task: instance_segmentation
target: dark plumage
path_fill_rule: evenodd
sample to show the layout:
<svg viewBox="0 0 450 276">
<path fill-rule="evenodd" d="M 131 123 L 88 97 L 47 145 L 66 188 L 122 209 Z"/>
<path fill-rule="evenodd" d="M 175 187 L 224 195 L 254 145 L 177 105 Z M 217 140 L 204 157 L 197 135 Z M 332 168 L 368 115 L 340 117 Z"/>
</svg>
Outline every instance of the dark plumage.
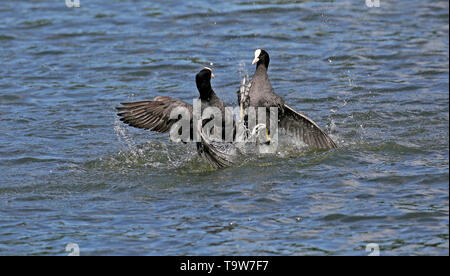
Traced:
<svg viewBox="0 0 450 276">
<path fill-rule="evenodd" d="M 256 70 L 249 84 L 245 88 L 240 90 L 238 94 L 238 103 L 245 109 L 249 107 L 279 107 L 278 115 L 279 128 L 283 130 L 287 133 L 301 140 L 310 147 L 315 148 L 328 149 L 337 148 L 337 146 L 331 138 L 313 121 L 305 115 L 300 113 L 289 107 L 279 95 L 275 94 L 274 90 L 271 85 L 267 72 L 270 61 L 269 54 L 264 50 L 259 49 L 255 51 L 255 57 L 252 64 L 256 64 Z"/>
<path fill-rule="evenodd" d="M 190 116 L 191 140 L 193 132 L 193 106 L 181 100 L 167 96 L 157 96 L 151 101 L 143 101 L 126 103 L 122 103 L 122 107 L 116 107 L 119 112 L 120 120 L 129 125 L 138 128 L 147 129 L 162 133 L 168 132 L 171 128 L 179 119 L 170 119 L 170 115 L 173 110 L 178 107 L 185 107 L 189 112 Z M 205 68 L 196 75 L 196 83 L 200 96 L 202 111 L 202 115 L 204 109 L 208 107 L 217 107 L 224 115 L 225 109 L 225 105 L 221 99 L 216 95 L 211 86 L 210 79 L 214 76 L 211 69 Z M 201 142 L 197 142 L 197 150 L 200 156 L 207 160 L 209 164 L 216 168 L 221 168 L 231 165 L 232 161 L 227 155 L 219 151 L 202 137 Z M 206 119 L 201 122 L 203 127 L 210 120 Z M 222 118 L 225 118 L 223 114 Z"/>
</svg>

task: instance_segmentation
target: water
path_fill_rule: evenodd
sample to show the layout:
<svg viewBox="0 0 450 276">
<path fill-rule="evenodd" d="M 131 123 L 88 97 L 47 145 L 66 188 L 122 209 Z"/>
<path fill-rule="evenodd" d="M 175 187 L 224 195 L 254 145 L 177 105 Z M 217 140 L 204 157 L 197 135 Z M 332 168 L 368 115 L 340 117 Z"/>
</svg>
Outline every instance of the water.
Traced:
<svg viewBox="0 0 450 276">
<path fill-rule="evenodd" d="M 449 1 L 381 1 L 380 8 L 368 8 L 363 1 L 185 1 L 82 1 L 79 9 L 66 8 L 65 1 L 1 1 L 0 6 L 0 195 L 0 255 L 66 255 L 67 243 L 78 243 L 81 255 L 170 255 L 240 254 L 263 255 L 367 255 L 366 244 L 378 243 L 381 255 L 449 255 Z M 151 99 L 157 95 L 169 95 L 190 102 L 198 96 L 193 77 L 202 67 L 213 63 L 215 75 L 212 86 L 226 103 L 234 106 L 241 76 L 254 73 L 251 64 L 255 48 L 265 48 L 271 55 L 270 78 L 275 89 L 290 105 L 310 116 L 334 138 L 341 149 L 325 152 L 281 149 L 278 155 L 246 159 L 238 166 L 222 170 L 212 170 L 196 155 L 195 147 L 170 143 L 167 136 L 130 128 L 118 121 L 114 107 L 125 101 Z"/>
</svg>

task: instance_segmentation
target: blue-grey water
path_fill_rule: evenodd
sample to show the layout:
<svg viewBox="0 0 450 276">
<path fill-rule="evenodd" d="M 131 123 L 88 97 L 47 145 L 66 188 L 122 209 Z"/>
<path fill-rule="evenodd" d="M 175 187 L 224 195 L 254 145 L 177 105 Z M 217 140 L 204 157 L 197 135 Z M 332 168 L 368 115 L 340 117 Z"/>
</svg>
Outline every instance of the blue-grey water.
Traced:
<svg viewBox="0 0 450 276">
<path fill-rule="evenodd" d="M 80 0 L 81 8 L 66 8 L 65 0 L 15 1 L 0 0 L 0 255 L 67 255 L 66 244 L 77 243 L 81 255 L 367 255 L 366 244 L 377 243 L 381 255 L 449 255 L 449 1 L 402 1 L 380 0 L 380 7 L 369 8 L 364 1 L 307 1 L 271 0 L 196 1 Z M 117 118 L 115 108 L 120 102 L 151 99 L 157 95 L 169 95 L 190 102 L 198 96 L 193 76 L 203 67 L 212 63 L 216 77 L 212 83 L 217 94 L 229 105 L 235 105 L 237 89 L 242 76 L 253 73 L 252 59 L 255 48 L 265 48 L 271 55 L 270 78 L 275 89 L 289 104 L 312 118 L 331 135 L 340 148 L 332 151 L 280 150 L 279 154 L 247 158 L 234 167 L 213 171 L 196 153 L 195 146 L 169 142 L 167 136 L 124 126 Z"/>
</svg>

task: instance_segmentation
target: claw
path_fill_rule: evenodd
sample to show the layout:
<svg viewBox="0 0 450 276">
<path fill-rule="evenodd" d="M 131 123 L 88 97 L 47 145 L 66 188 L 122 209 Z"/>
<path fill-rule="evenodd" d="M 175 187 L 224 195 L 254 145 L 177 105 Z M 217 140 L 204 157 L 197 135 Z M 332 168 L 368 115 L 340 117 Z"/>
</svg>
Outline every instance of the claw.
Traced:
<svg viewBox="0 0 450 276">
<path fill-rule="evenodd" d="M 273 140 L 272 139 L 269 135 L 267 127 L 265 129 L 267 142 L 265 143 L 269 143 Z"/>
<path fill-rule="evenodd" d="M 262 144 L 269 144 L 272 142 L 272 138 L 269 135 L 268 130 L 265 124 L 257 124 L 253 129 L 251 133 L 252 136 L 254 136 L 258 134 L 260 130 L 265 129 L 266 141 Z"/>
</svg>

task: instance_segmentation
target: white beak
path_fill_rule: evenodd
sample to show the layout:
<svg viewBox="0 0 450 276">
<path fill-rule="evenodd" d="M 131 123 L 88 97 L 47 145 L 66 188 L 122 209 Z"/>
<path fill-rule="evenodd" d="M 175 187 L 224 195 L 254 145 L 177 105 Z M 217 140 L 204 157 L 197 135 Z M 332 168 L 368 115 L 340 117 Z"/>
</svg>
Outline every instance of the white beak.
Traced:
<svg viewBox="0 0 450 276">
<path fill-rule="evenodd" d="M 258 62 L 259 61 L 259 57 L 261 53 L 261 49 L 257 49 L 257 51 L 256 49 L 254 55 L 255 57 L 253 61 L 252 60 L 252 65 Z"/>
<path fill-rule="evenodd" d="M 210 71 L 211 71 L 211 78 L 215 78 L 214 74 L 212 73 L 212 69 L 208 67 L 204 67 L 204 69 L 206 69 Z"/>
</svg>

